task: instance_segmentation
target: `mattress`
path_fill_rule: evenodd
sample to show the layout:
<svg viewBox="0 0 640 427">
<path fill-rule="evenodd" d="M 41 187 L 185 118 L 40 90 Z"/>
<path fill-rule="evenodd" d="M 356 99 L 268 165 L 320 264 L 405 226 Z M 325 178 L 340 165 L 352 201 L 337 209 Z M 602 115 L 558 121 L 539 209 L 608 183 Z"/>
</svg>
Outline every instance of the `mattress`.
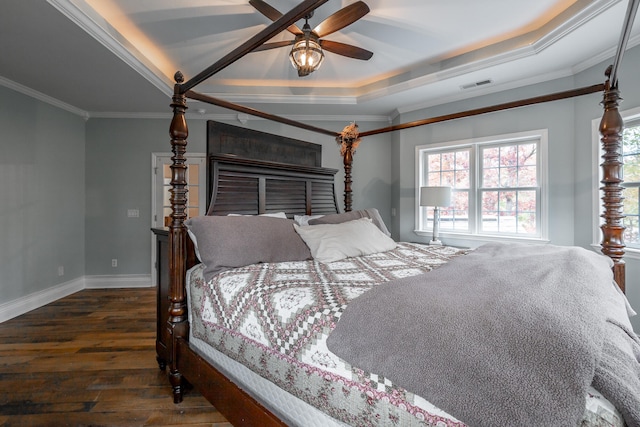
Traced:
<svg viewBox="0 0 640 427">
<path fill-rule="evenodd" d="M 310 426 L 343 425 L 403 425 L 460 426 L 465 425 L 420 397 L 393 385 L 389 379 L 351 367 L 326 350 L 325 341 L 349 301 L 375 285 L 400 277 L 419 274 L 438 267 L 453 257 L 467 253 L 454 248 L 401 243 L 395 250 L 327 264 L 310 261 L 290 263 L 257 264 L 227 271 L 206 283 L 202 275 L 202 265 L 189 270 L 188 287 L 191 345 L 208 358 L 210 362 L 290 425 Z M 583 426 L 623 426 L 620 414 L 593 388 L 588 394 Z"/>
</svg>

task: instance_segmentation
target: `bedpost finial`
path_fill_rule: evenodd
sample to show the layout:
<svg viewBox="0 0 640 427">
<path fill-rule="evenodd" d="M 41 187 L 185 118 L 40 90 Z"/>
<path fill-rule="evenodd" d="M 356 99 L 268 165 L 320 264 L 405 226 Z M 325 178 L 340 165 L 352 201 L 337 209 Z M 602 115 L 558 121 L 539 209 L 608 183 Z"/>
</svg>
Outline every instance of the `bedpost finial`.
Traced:
<svg viewBox="0 0 640 427">
<path fill-rule="evenodd" d="M 174 81 L 175 79 L 176 83 L 181 84 L 184 82 L 184 76 L 181 71 L 177 71 L 174 76 Z"/>
<path fill-rule="evenodd" d="M 604 73 L 607 78 L 610 78 L 612 72 L 613 66 L 614 65 L 609 65 L 605 71 L 605 73 Z"/>
</svg>

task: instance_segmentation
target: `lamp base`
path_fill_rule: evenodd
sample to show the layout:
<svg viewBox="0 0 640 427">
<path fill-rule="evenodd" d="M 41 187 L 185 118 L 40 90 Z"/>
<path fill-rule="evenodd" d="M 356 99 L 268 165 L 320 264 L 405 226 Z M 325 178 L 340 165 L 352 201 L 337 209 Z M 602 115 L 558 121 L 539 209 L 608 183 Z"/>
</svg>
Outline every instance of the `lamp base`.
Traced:
<svg viewBox="0 0 640 427">
<path fill-rule="evenodd" d="M 441 246 L 444 244 L 439 240 L 432 240 L 427 244 L 431 245 L 436 246 Z"/>
</svg>

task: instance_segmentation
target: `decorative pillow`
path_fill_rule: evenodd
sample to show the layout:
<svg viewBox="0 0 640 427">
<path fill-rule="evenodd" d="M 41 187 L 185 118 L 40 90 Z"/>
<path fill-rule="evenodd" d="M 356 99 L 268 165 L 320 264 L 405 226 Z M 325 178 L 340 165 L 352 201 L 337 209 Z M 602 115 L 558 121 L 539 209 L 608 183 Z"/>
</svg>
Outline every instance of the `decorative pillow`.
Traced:
<svg viewBox="0 0 640 427">
<path fill-rule="evenodd" d="M 310 252 L 305 243 L 295 231 L 293 220 L 261 216 L 202 216 L 191 218 L 185 222 L 197 248 L 200 259 L 205 266 L 203 273 L 207 281 L 220 272 L 233 268 L 264 262 L 304 261 L 311 258 Z"/>
<path fill-rule="evenodd" d="M 337 224 L 362 218 L 370 218 L 373 222 L 382 232 L 388 236 L 391 235 L 383 221 L 377 209 L 373 208 L 367 209 L 335 214 L 331 214 L 315 219 L 311 219 L 308 221 L 309 225 L 326 224 Z"/>
<path fill-rule="evenodd" d="M 299 225 L 304 226 L 311 225 L 307 222 L 310 220 L 319 218 L 325 215 L 294 215 L 294 221 Z"/>
<path fill-rule="evenodd" d="M 196 256 L 198 260 L 203 261 L 198 249 L 197 242 L 197 238 L 193 233 L 188 227 L 188 234 L 194 245 L 194 251 Z M 275 213 L 268 213 L 256 215 L 259 216 L 270 217 L 287 219 L 286 212 L 277 212 Z M 255 215 L 250 215 L 231 213 L 226 216 L 242 216 L 246 217 L 257 216 Z"/>
<path fill-rule="evenodd" d="M 363 218 L 355 220 L 336 224 L 325 224 L 305 226 L 294 225 L 295 229 L 308 246 L 314 259 L 326 263 L 340 260 L 345 258 L 371 254 L 391 250 L 396 247 L 396 242 L 385 234 L 374 224 L 370 218 Z"/>
</svg>

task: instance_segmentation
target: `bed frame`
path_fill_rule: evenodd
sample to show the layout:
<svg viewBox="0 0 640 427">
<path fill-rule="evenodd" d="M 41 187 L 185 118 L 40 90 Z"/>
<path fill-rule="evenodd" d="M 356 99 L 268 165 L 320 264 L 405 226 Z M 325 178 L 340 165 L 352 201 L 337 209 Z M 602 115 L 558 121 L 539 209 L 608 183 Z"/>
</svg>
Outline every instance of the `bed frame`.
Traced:
<svg viewBox="0 0 640 427">
<path fill-rule="evenodd" d="M 186 155 L 188 129 L 185 117 L 187 98 L 208 103 L 337 138 L 341 138 L 341 133 L 315 127 L 194 92 L 194 87 L 253 50 L 328 0 L 305 0 L 278 20 L 186 83 L 181 72 L 176 73 L 172 102 L 173 116 L 170 127 L 172 158 L 171 202 L 172 210 L 169 232 L 169 310 L 166 329 L 169 375 L 175 403 L 181 402 L 186 383 L 193 385 L 234 425 L 281 426 L 286 425 L 259 402 L 236 385 L 206 361 L 197 351 L 190 347 L 185 284 L 185 272 L 192 263 L 187 244 L 188 237 L 185 227 L 187 198 Z M 209 123 L 208 130 L 212 152 L 207 155 L 210 174 L 207 185 L 210 198 L 209 215 L 236 212 L 254 214 L 283 210 L 289 213 L 328 213 L 338 211 L 333 184 L 335 170 L 322 168 L 318 162 L 320 146 L 257 132 L 250 137 L 230 136 L 228 125 Z M 602 93 L 604 111 L 600 126 L 602 146 L 604 152 L 602 166 L 603 216 L 601 251 L 614 261 L 613 274 L 622 290 L 625 286 L 622 163 L 620 153 L 623 122 L 618 109 L 620 98 L 618 89 L 617 74 L 640 0 L 630 0 L 614 62 L 607 70 L 605 83 L 519 101 L 422 120 L 361 133 L 361 137 L 475 115 L 598 92 Z M 351 172 L 354 140 L 343 140 L 346 147 L 344 158 L 345 174 L 345 211 L 351 210 Z M 315 156 L 315 164 L 307 163 Z"/>
</svg>

